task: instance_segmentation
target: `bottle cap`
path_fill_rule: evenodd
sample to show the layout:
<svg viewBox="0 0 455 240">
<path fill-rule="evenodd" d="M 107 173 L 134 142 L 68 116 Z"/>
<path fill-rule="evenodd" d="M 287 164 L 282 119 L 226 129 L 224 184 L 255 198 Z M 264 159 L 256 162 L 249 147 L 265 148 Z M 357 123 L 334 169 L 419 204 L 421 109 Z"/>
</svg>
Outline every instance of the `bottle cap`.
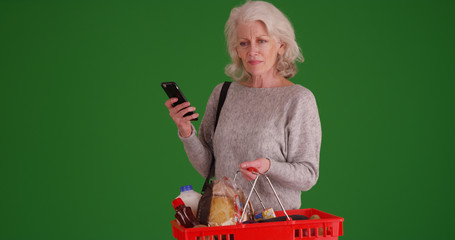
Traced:
<svg viewBox="0 0 455 240">
<path fill-rule="evenodd" d="M 182 199 L 181 198 L 177 198 L 172 201 L 172 206 L 173 204 L 174 209 L 178 209 L 176 208 L 182 205 L 184 205 L 184 203 Z"/>
<path fill-rule="evenodd" d="M 183 186 L 180 188 L 181 192 L 190 191 L 188 190 L 193 190 L 193 189 L 192 185 L 185 185 L 187 186 Z"/>
</svg>

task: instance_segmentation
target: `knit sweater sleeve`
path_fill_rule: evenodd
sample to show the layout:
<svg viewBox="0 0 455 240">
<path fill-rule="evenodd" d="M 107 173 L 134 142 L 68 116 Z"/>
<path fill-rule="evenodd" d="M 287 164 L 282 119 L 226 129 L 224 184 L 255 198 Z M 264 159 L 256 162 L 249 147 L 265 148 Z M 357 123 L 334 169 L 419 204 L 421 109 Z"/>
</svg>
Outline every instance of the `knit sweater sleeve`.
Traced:
<svg viewBox="0 0 455 240">
<path fill-rule="evenodd" d="M 316 184 L 319 174 L 319 156 L 322 136 L 321 127 L 316 101 L 313 94 L 306 88 L 302 95 L 290 102 L 287 108 L 287 123 L 285 129 L 285 133 L 287 136 L 287 154 L 286 161 L 277 161 L 271 158 L 271 167 L 267 173 L 270 178 L 291 189 L 302 191 L 307 191 Z"/>
<path fill-rule="evenodd" d="M 194 126 L 192 126 L 192 133 L 188 138 L 183 138 L 179 133 L 179 137 L 183 143 L 185 150 L 189 160 L 198 173 L 205 178 L 208 176 L 209 171 L 213 153 L 213 141 L 214 127 L 216 116 L 217 107 L 222 84 L 218 84 L 214 89 L 207 103 L 206 109 L 201 122 L 199 130 L 199 134 L 196 134 L 196 130 Z"/>
</svg>

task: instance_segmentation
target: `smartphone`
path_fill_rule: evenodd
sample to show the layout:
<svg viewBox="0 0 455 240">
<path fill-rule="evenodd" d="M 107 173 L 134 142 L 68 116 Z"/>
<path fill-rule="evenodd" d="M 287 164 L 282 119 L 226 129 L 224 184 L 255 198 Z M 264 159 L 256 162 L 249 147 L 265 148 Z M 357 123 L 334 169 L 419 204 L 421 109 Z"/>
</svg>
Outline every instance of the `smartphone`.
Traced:
<svg viewBox="0 0 455 240">
<path fill-rule="evenodd" d="M 164 82 L 160 84 L 170 99 L 171 98 L 177 98 L 178 100 L 177 102 L 173 103 L 173 106 L 175 106 L 188 101 L 186 99 L 182 92 L 178 86 L 175 82 Z M 194 112 L 189 112 L 185 114 L 184 117 L 194 114 Z M 199 118 L 195 118 L 190 121 L 197 121 L 198 119 Z"/>
</svg>

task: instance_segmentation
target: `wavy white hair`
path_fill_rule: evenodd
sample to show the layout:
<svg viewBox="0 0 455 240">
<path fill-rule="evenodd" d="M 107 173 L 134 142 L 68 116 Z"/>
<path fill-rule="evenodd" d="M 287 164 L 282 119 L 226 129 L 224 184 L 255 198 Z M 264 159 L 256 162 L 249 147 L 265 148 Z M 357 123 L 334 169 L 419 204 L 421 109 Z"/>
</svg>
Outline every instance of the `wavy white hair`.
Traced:
<svg viewBox="0 0 455 240">
<path fill-rule="evenodd" d="M 237 26 L 241 23 L 255 21 L 260 21 L 264 23 L 269 35 L 277 40 L 277 41 L 285 44 L 285 50 L 284 54 L 277 57 L 277 62 L 276 67 L 277 73 L 288 79 L 293 77 L 297 72 L 296 61 L 303 62 L 304 60 L 299 47 L 295 39 L 295 35 L 294 30 L 290 22 L 284 14 L 273 5 L 270 3 L 262 1 L 248 1 L 241 6 L 232 9 L 228 20 L 225 26 L 225 34 L 227 42 L 227 46 L 232 62 L 225 67 L 225 73 L 235 81 L 243 81 L 248 79 L 252 76 L 244 69 L 241 59 L 237 56 L 236 47 L 238 43 L 237 34 Z"/>
</svg>

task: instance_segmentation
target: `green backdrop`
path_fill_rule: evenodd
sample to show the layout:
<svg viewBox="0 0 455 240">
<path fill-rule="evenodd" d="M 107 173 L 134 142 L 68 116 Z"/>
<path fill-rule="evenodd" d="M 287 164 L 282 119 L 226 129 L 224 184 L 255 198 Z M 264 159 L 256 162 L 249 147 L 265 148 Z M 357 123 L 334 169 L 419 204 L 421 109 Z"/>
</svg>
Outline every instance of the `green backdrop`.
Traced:
<svg viewBox="0 0 455 240">
<path fill-rule="evenodd" d="M 201 188 L 203 180 L 190 165 L 164 103 L 166 97 L 159 84 L 163 81 L 176 81 L 199 113 L 203 114 L 206 102 L 214 86 L 229 79 L 224 75 L 224 67 L 228 62 L 223 31 L 230 9 L 244 1 L 110 1 L 4 1 L 0 2 L 0 140 L 0 239 L 173 239 L 170 222 L 174 213 L 171 203 L 182 185 L 191 184 L 197 189 Z M 453 1 L 410 1 L 398 0 L 376 1 L 279 0 L 271 1 L 291 19 L 305 59 L 293 81 L 312 90 L 317 99 L 323 130 L 319 180 L 313 189 L 303 194 L 303 208 L 316 208 L 345 218 L 343 239 L 448 239 L 455 235 L 453 202 L 454 164 L 452 152 L 454 129 L 454 79 L 455 5 Z"/>
</svg>

